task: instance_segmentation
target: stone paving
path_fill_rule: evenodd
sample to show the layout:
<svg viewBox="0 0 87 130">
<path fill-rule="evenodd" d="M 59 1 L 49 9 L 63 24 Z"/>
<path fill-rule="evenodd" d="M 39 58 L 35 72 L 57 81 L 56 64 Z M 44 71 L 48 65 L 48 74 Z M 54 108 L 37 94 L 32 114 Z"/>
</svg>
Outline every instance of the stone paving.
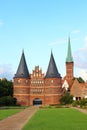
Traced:
<svg viewBox="0 0 87 130">
<path fill-rule="evenodd" d="M 25 109 L 24 110 L 20 112 L 5 119 L 0 121 L 0 130 L 22 130 L 23 127 L 27 122 L 34 114 L 39 108 L 38 106 L 32 106 L 32 107 Z"/>
<path fill-rule="evenodd" d="M 74 107 L 74 109 L 78 110 L 83 113 L 86 114 L 87 114 L 87 109 L 85 109 Z"/>
</svg>

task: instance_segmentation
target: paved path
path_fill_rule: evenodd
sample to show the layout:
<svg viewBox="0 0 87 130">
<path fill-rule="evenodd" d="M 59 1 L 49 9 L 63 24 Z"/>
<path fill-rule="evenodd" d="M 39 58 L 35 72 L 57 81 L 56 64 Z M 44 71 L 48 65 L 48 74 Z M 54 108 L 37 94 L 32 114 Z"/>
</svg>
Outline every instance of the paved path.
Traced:
<svg viewBox="0 0 87 130">
<path fill-rule="evenodd" d="M 16 114 L 5 119 L 1 121 L 0 122 L 0 130 L 22 130 L 23 127 L 27 122 L 34 114 L 38 109 L 40 107 L 34 106 L 29 108 L 28 108 Z"/>
<path fill-rule="evenodd" d="M 75 109 L 80 111 L 81 112 L 85 114 L 87 114 L 87 109 L 83 109 L 75 107 L 74 106 Z"/>
</svg>

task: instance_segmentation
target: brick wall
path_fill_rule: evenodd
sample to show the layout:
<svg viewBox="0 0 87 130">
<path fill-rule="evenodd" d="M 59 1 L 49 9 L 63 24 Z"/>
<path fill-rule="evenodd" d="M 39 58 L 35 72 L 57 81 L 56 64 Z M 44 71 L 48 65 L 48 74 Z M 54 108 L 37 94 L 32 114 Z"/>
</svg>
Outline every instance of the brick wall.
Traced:
<svg viewBox="0 0 87 130">
<path fill-rule="evenodd" d="M 28 106 L 29 104 L 29 100 L 30 86 L 29 88 L 30 84 L 30 79 L 28 78 L 14 78 L 14 97 L 17 98 L 17 103 L 23 105 Z"/>
<path fill-rule="evenodd" d="M 20 105 L 30 106 L 28 105 L 33 105 L 33 101 L 36 99 L 40 99 L 42 101 L 42 105 L 57 104 L 59 104 L 59 100 L 61 96 L 62 92 L 62 87 L 61 78 L 44 78 L 44 73 L 43 75 L 41 68 L 40 70 L 38 66 L 36 66 L 31 75 L 30 79 L 26 78 L 14 78 L 14 97 L 18 98 L 17 99 L 17 103 L 22 104 Z"/>
<path fill-rule="evenodd" d="M 68 81 L 73 79 L 74 75 L 73 72 L 74 70 L 73 69 L 74 63 L 72 62 L 70 63 L 66 62 L 66 78 Z"/>
</svg>

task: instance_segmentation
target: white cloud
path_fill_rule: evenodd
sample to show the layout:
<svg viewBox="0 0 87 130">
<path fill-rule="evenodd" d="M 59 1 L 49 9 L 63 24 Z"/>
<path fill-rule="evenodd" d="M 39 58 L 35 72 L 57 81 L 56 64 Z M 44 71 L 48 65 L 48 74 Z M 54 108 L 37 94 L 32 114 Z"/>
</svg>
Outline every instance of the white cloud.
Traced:
<svg viewBox="0 0 87 130">
<path fill-rule="evenodd" d="M 85 38 L 85 45 L 87 48 L 87 35 Z"/>
<path fill-rule="evenodd" d="M 56 40 L 48 44 L 50 46 L 56 46 L 61 44 L 65 44 L 68 43 L 68 37 L 66 38 L 64 38 Z M 77 38 L 71 38 L 72 41 L 77 41 L 79 39 Z"/>
<path fill-rule="evenodd" d="M 74 53 L 74 58 L 75 66 L 79 68 L 79 72 L 81 77 L 85 80 L 87 80 L 87 35 L 84 39 L 84 46 L 78 50 Z"/>
<path fill-rule="evenodd" d="M 80 72 L 81 77 L 86 81 L 87 81 L 87 71 L 84 69 L 80 69 L 79 74 Z"/>
<path fill-rule="evenodd" d="M 80 32 L 80 30 L 74 30 L 70 33 L 75 34 L 81 33 Z"/>
<path fill-rule="evenodd" d="M 14 73 L 12 69 L 12 66 L 9 64 L 2 64 L 4 65 L 0 65 L 0 78 L 3 78 L 12 79 L 14 75 Z"/>
<path fill-rule="evenodd" d="M 53 42 L 49 43 L 49 46 L 55 46 L 61 44 L 67 43 L 67 39 L 59 39 Z"/>
<path fill-rule="evenodd" d="M 87 69 L 87 35 L 84 39 L 85 42 L 84 47 L 81 48 L 74 53 L 75 65 L 80 68 L 85 69 Z"/>
</svg>

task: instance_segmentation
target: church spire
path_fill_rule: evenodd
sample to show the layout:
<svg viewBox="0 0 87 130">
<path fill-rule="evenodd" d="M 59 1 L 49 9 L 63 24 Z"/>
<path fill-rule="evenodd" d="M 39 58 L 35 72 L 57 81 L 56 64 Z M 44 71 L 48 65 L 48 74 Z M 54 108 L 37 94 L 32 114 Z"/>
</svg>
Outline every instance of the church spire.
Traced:
<svg viewBox="0 0 87 130">
<path fill-rule="evenodd" d="M 66 61 L 66 79 L 69 81 L 73 79 L 74 75 L 74 64 L 72 55 L 71 51 L 70 38 L 69 36 L 68 43 L 68 49 Z"/>
<path fill-rule="evenodd" d="M 70 37 L 68 39 L 68 49 L 66 61 L 66 62 L 70 63 L 68 62 L 73 62 L 73 59 L 71 50 Z"/>
<path fill-rule="evenodd" d="M 28 78 L 29 76 L 29 72 L 27 66 L 25 57 L 24 52 L 24 50 L 22 50 L 22 54 L 19 66 L 17 71 L 15 75 L 15 78 Z"/>
<path fill-rule="evenodd" d="M 51 55 L 48 68 L 45 78 L 61 78 L 61 77 L 57 69 L 57 67 L 53 56 L 52 49 L 51 51 Z"/>
</svg>

